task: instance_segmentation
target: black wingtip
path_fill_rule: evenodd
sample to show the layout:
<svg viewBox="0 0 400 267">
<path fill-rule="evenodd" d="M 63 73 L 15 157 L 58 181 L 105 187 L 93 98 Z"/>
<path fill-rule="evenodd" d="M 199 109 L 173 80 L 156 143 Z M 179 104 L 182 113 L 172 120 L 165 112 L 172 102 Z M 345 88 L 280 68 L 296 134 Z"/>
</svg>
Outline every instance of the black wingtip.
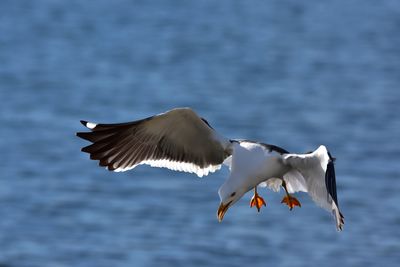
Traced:
<svg viewBox="0 0 400 267">
<path fill-rule="evenodd" d="M 336 157 L 333 157 L 329 151 L 327 151 L 329 158 L 332 162 L 335 162 L 336 161 Z"/>
<path fill-rule="evenodd" d="M 334 164 L 332 160 L 330 160 L 327 165 L 327 167 L 325 175 L 325 182 L 326 188 L 333 201 L 334 201 L 337 207 L 339 207 L 337 196 L 336 183 L 336 178 Z"/>
<path fill-rule="evenodd" d="M 93 136 L 92 134 L 94 133 L 90 132 L 77 132 L 76 135 L 78 137 L 88 141 L 93 142 Z"/>
<path fill-rule="evenodd" d="M 81 124 L 85 126 L 86 127 L 87 127 L 87 123 L 89 122 L 82 120 L 80 120 Z"/>
</svg>

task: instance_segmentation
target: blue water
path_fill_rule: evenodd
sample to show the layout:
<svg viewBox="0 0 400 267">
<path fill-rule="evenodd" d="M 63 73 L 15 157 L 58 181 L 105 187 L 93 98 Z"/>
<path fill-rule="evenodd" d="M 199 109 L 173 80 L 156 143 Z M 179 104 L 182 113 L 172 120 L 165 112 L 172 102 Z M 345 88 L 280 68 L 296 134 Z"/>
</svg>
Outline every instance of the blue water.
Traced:
<svg viewBox="0 0 400 267">
<path fill-rule="evenodd" d="M 355 0 L 330 2 L 316 1 L 55 1 L 5 1 L 0 2 L 0 169 L 0 267 L 132 266 L 368 266 L 395 266 L 400 260 L 400 3 L 396 1 Z M 331 215 L 319 208 L 304 194 L 297 195 L 303 206 L 291 212 L 280 203 L 282 194 L 262 190 L 268 206 L 259 214 L 248 206 L 251 194 L 247 195 L 227 213 L 223 223 L 218 223 L 215 215 L 219 202 L 217 190 L 229 172 L 225 170 L 200 179 L 193 175 L 142 166 L 127 173 L 112 173 L 100 168 L 79 150 L 86 143 L 73 135 L 82 129 L 79 119 L 101 122 L 124 122 L 156 114 L 177 106 L 190 106 L 207 119 L 214 128 L 227 137 L 252 139 L 278 145 L 294 152 L 305 152 L 325 143 L 337 159 L 336 167 L 339 201 L 346 220 L 344 231 L 337 234 Z"/>
</svg>

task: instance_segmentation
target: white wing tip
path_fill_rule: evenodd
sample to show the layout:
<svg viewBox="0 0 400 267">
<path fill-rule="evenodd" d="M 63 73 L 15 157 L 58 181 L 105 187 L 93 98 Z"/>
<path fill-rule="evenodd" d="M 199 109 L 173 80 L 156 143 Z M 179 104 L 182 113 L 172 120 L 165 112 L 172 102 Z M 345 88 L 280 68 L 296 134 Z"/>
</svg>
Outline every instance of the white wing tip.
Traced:
<svg viewBox="0 0 400 267">
<path fill-rule="evenodd" d="M 81 123 L 86 127 L 92 130 L 93 129 L 97 126 L 97 124 L 90 122 L 81 120 Z"/>
</svg>

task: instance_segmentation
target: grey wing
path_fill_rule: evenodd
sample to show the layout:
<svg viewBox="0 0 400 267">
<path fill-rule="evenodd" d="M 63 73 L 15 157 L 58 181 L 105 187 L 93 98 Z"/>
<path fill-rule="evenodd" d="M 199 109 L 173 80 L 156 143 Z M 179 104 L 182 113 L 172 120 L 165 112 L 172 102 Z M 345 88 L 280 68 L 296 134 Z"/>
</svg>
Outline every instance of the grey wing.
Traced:
<svg viewBox="0 0 400 267">
<path fill-rule="evenodd" d="M 317 204 L 327 210 L 332 212 L 335 218 L 336 225 L 338 230 L 342 230 L 344 222 L 344 218 L 339 208 L 336 191 L 336 185 L 333 161 L 328 152 L 325 146 L 320 146 L 318 149 L 311 153 L 307 154 L 284 154 L 283 159 L 284 163 L 291 166 L 295 171 L 291 173 L 290 180 L 296 180 L 297 177 L 300 187 L 293 183 L 291 184 L 293 192 L 298 191 L 304 191 L 308 193 L 314 201 Z"/>
<path fill-rule="evenodd" d="M 112 171 L 125 171 L 133 168 L 140 164 L 146 164 L 156 167 L 164 167 L 173 170 L 194 173 L 201 177 L 217 170 L 229 155 L 229 141 L 216 133 L 205 120 L 201 118 L 192 110 L 188 108 L 178 108 L 158 115 L 141 120 L 126 123 L 114 124 L 98 124 L 82 121 L 85 126 L 91 130 L 90 132 L 80 132 L 76 135 L 93 143 L 83 148 L 82 151 L 90 154 L 90 159 L 99 160 L 99 165 L 103 166 Z"/>
</svg>

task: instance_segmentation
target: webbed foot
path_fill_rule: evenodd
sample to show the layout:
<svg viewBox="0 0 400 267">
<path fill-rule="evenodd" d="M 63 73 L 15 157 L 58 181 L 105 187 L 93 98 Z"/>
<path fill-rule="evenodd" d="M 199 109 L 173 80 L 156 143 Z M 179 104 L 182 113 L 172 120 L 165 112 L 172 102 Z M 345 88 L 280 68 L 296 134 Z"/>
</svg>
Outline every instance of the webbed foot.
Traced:
<svg viewBox="0 0 400 267">
<path fill-rule="evenodd" d="M 297 206 L 301 207 L 301 203 L 294 197 L 293 197 L 288 194 L 282 199 L 281 203 L 282 203 L 286 204 L 289 208 L 291 210 L 296 206 Z"/>
<path fill-rule="evenodd" d="M 266 203 L 262 197 L 258 195 L 256 187 L 254 189 L 254 194 L 250 202 L 250 206 L 251 208 L 255 206 L 257 209 L 259 213 L 260 211 L 260 210 L 263 205 L 266 206 Z"/>
</svg>

